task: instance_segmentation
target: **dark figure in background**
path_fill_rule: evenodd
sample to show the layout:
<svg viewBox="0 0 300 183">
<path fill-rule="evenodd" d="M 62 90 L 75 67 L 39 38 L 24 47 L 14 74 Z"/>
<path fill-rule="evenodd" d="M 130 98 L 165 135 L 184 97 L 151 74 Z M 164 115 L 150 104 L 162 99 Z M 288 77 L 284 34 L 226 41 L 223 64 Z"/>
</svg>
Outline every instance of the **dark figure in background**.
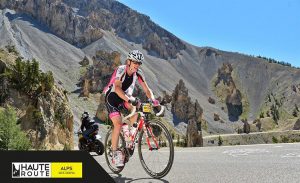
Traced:
<svg viewBox="0 0 300 183">
<path fill-rule="evenodd" d="M 89 117 L 89 113 L 88 112 L 84 112 L 82 115 L 81 122 L 82 120 L 81 126 L 82 127 L 80 127 L 84 138 L 89 142 L 91 142 L 93 140 L 90 135 L 94 133 L 94 132 L 98 130 L 98 125 L 95 123 L 96 122 Z"/>
</svg>

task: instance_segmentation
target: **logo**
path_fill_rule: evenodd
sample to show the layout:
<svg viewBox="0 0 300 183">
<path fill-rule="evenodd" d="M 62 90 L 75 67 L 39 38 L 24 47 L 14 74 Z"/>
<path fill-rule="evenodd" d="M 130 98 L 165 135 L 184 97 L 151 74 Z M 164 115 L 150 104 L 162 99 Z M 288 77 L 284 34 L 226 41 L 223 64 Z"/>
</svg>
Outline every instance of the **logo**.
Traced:
<svg viewBox="0 0 300 183">
<path fill-rule="evenodd" d="M 20 167 L 14 164 L 12 164 L 13 168 L 12 172 L 13 170 L 12 176 L 15 177 L 20 177 Z"/>
<path fill-rule="evenodd" d="M 54 163 L 46 162 L 13 162 L 12 165 L 12 178 L 82 178 L 82 163 L 80 162 L 52 162 Z"/>
<path fill-rule="evenodd" d="M 46 162 L 34 163 L 24 162 L 19 162 L 17 163 L 12 163 L 12 178 L 50 178 L 51 174 L 51 163 Z"/>
</svg>

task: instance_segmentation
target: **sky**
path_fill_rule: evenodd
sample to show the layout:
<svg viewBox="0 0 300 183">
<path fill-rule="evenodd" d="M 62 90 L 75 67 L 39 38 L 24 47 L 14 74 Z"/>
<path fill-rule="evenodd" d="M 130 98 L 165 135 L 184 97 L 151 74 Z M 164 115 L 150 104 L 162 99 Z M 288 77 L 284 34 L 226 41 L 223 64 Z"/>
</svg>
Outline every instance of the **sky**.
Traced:
<svg viewBox="0 0 300 183">
<path fill-rule="evenodd" d="M 293 66 L 300 67 L 300 0 L 120 0 L 118 1 L 141 13 L 149 16 L 151 20 L 181 39 L 189 43 L 199 47 L 208 46 L 227 51 L 237 52 L 249 55 L 262 56 L 280 61 L 288 62 Z"/>
</svg>

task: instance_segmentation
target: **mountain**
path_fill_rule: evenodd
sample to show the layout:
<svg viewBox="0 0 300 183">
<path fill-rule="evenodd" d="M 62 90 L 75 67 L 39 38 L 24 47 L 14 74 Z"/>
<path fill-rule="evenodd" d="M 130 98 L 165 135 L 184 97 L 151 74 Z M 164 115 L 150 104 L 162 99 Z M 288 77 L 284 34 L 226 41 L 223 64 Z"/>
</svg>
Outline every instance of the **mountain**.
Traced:
<svg viewBox="0 0 300 183">
<path fill-rule="evenodd" d="M 117 51 L 121 56 L 121 61 L 125 60 L 126 55 L 130 49 L 140 49 L 145 55 L 145 63 L 142 67 L 148 83 L 158 97 L 165 91 L 171 94 L 181 78 L 184 83 L 192 100 L 197 100 L 203 110 L 203 118 L 207 123 L 207 132 L 214 133 L 235 133 L 242 124 L 241 120 L 246 119 L 251 123 L 256 119 L 260 118 L 264 126 L 269 126 L 266 130 L 281 129 L 291 129 L 297 118 L 293 113 L 300 102 L 300 70 L 265 61 L 264 59 L 238 53 L 224 51 L 209 47 L 200 47 L 194 46 L 178 38 L 152 21 L 149 16 L 143 15 L 116 1 L 111 0 L 0 0 L 0 23 L 0 46 L 14 44 L 24 58 L 36 58 L 40 63 L 42 69 L 46 71 L 51 70 L 57 81 L 61 81 L 61 86 L 70 91 L 70 101 L 76 122 L 81 112 L 87 110 L 96 113 L 98 96 L 88 99 L 78 98 L 80 88 L 76 86 L 80 77 L 80 67 L 79 63 L 86 56 L 91 59 L 98 50 L 109 52 Z"/>
</svg>

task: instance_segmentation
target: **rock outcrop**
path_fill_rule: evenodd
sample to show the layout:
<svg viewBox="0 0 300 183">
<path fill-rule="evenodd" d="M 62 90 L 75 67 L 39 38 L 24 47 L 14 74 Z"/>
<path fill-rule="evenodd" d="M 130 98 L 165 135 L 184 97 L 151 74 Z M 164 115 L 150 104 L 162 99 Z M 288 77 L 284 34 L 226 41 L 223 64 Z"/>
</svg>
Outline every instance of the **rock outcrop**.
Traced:
<svg viewBox="0 0 300 183">
<path fill-rule="evenodd" d="M 185 86 L 184 82 L 181 79 L 175 88 L 175 89 L 172 95 L 172 99 L 171 104 L 172 108 L 171 110 L 173 114 L 174 118 L 174 123 L 177 124 L 181 122 L 184 122 L 188 124 L 187 127 L 186 137 L 187 139 L 187 146 L 189 147 L 202 146 L 203 144 L 201 128 L 201 125 L 203 110 L 199 104 L 197 100 L 193 103 L 188 95 L 188 90 Z M 170 97 L 164 96 L 164 98 L 168 98 Z"/>
<path fill-rule="evenodd" d="M 95 56 L 92 58 L 93 62 L 91 66 L 87 68 L 87 70 L 81 78 L 80 81 L 79 85 L 80 87 L 81 85 L 82 89 L 81 95 L 87 97 L 89 96 L 89 93 L 102 92 L 104 88 L 108 83 L 112 73 L 113 73 L 117 66 L 121 65 L 120 58 L 120 53 L 116 52 L 109 52 L 98 50 L 100 51 L 97 51 Z"/>
<path fill-rule="evenodd" d="M 186 137 L 187 141 L 187 146 L 190 147 L 194 147 L 198 146 L 202 147 L 203 146 L 203 142 L 202 133 L 200 129 L 199 124 L 196 120 L 192 119 L 188 121 Z"/>
<path fill-rule="evenodd" d="M 171 103 L 172 107 L 172 111 L 173 113 L 176 117 L 179 120 L 187 123 L 189 121 L 187 120 L 193 119 L 199 122 L 199 124 L 202 118 L 203 110 L 199 104 L 197 100 L 193 103 L 188 95 L 188 90 L 185 86 L 184 82 L 181 80 L 180 79 L 179 84 L 177 84 L 174 91 L 172 95 L 172 101 Z"/>
<path fill-rule="evenodd" d="M 217 96 L 222 99 L 220 100 L 225 103 L 226 103 L 229 119 L 232 121 L 236 121 L 240 118 L 239 117 L 243 112 L 242 95 L 239 89 L 237 89 L 236 85 L 233 79 L 232 74 L 233 69 L 231 64 L 226 64 L 224 63 L 222 67 L 218 70 L 217 80 L 215 81 L 214 85 L 217 89 Z"/>
<path fill-rule="evenodd" d="M 44 96 L 38 96 L 37 106 L 36 104 L 37 109 L 34 113 L 39 113 L 41 114 L 40 118 L 36 118 L 36 116 L 33 116 L 36 124 L 35 128 L 39 130 L 34 132 L 30 138 L 35 144 L 35 148 L 41 148 L 57 150 L 59 149 L 63 150 L 67 146 L 73 150 L 73 115 L 71 110 L 68 105 L 68 101 L 66 97 L 63 92 L 63 90 L 56 87 L 51 92 L 47 92 Z M 27 129 L 23 128 L 24 130 L 29 131 L 33 129 L 31 128 Z M 21 124 L 28 123 L 28 121 L 22 121 Z"/>
<path fill-rule="evenodd" d="M 28 137 L 32 143 L 32 147 L 35 149 L 58 150 L 69 149 L 73 149 L 73 115 L 71 110 L 69 107 L 67 99 L 62 90 L 56 87 L 51 92 L 47 92 L 44 96 L 40 96 L 36 99 L 32 99 L 26 96 L 15 90 L 10 90 L 12 103 L 9 104 L 17 109 L 18 113 L 19 121 L 21 125 L 21 129 L 27 132 Z"/>
<path fill-rule="evenodd" d="M 293 127 L 293 130 L 300 130 L 300 119 L 298 119 L 295 123 Z"/>
<path fill-rule="evenodd" d="M 300 93 L 300 84 L 296 85 L 292 85 L 291 87 L 293 92 L 298 93 Z"/>
</svg>

